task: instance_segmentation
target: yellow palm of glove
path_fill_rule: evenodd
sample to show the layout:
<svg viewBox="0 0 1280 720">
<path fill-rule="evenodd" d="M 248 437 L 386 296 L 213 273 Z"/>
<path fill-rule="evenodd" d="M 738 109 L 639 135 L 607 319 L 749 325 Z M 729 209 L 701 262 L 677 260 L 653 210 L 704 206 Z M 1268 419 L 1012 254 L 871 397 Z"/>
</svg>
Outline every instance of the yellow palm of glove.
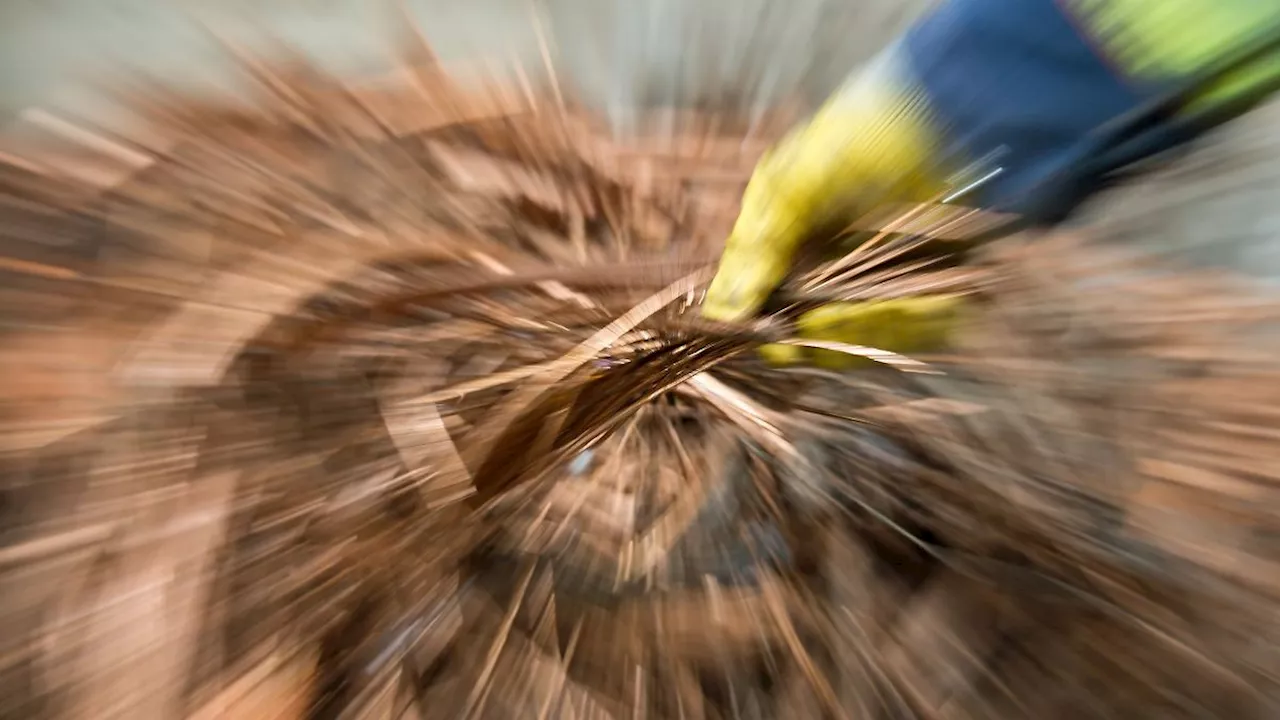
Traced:
<svg viewBox="0 0 1280 720">
<path fill-rule="evenodd" d="M 942 188 L 930 161 L 937 145 L 936 134 L 929 126 L 922 95 L 901 80 L 892 63 L 892 55 L 850 81 L 810 121 L 787 136 L 759 162 L 744 194 L 740 214 L 729 238 L 716 276 L 709 287 L 702 313 L 709 318 L 724 321 L 741 320 L 756 313 L 771 292 L 781 283 L 801 242 L 819 223 L 869 210 L 882 201 L 923 201 Z"/>
<path fill-rule="evenodd" d="M 929 296 L 864 302 L 835 303 L 823 306 L 802 315 L 797 324 L 798 335 L 805 339 L 867 346 L 904 355 L 937 351 L 946 347 L 963 317 L 965 305 L 961 297 L 950 295 Z M 761 354 L 770 364 L 781 365 L 808 363 L 834 370 L 843 370 L 874 365 L 874 361 L 837 351 L 790 345 L 775 344 L 761 347 Z"/>
</svg>

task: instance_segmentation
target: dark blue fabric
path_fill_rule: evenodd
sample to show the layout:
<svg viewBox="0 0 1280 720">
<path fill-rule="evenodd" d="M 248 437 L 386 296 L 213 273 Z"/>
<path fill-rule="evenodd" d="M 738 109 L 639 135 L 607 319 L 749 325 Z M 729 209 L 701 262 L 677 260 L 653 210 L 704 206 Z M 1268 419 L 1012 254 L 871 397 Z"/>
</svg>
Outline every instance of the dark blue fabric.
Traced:
<svg viewBox="0 0 1280 720">
<path fill-rule="evenodd" d="M 923 88 L 945 137 L 947 158 L 953 162 L 972 162 L 996 154 L 992 162 L 1004 171 L 978 190 L 976 201 L 983 206 L 1024 212 L 1029 191 L 1097 153 L 1091 131 L 1137 106 L 1150 94 L 1128 85 L 1103 60 L 1053 0 L 950 0 L 910 29 L 903 42 L 908 68 Z M 1074 205 L 1087 189 L 1060 187 L 1051 203 Z"/>
</svg>

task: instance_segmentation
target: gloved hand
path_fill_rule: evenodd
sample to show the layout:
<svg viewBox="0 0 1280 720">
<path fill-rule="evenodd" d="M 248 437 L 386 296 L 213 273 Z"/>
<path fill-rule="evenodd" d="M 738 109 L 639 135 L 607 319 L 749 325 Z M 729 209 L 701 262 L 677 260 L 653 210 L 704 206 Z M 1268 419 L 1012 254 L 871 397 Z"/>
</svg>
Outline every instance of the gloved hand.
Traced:
<svg viewBox="0 0 1280 720">
<path fill-rule="evenodd" d="M 1000 174 L 979 191 L 978 204 L 1002 209 L 1038 206 L 1028 202 L 1049 180 L 1089 159 L 1095 131 L 1209 67 L 1257 33 L 1280 22 L 1280 4 L 1250 0 L 950 0 L 920 21 L 872 66 L 851 78 L 808 123 L 793 131 L 760 161 L 744 195 L 742 207 L 703 307 L 705 317 L 732 322 L 753 316 L 786 275 L 799 246 L 815 228 L 837 219 L 853 219 L 885 202 L 924 202 L 943 192 L 946 172 L 981 158 L 999 156 Z M 961 307 L 957 299 L 915 298 L 873 303 L 841 303 L 816 310 L 798 319 L 800 336 L 869 346 L 900 353 L 927 351 L 945 343 Z M 1193 112 L 1269 86 L 1280 74 L 1280 52 L 1272 52 L 1190 94 L 1184 109 Z M 1087 177 L 1061 191 L 1073 194 L 1062 198 L 1034 197 L 1041 207 L 1071 208 L 1093 189 Z M 791 346 L 765 349 L 775 361 L 795 361 L 807 354 Z M 1171 132 L 1169 146 L 1190 138 Z M 1151 154 L 1168 148 L 1153 144 L 1145 150 Z"/>
<path fill-rule="evenodd" d="M 774 288 L 782 282 L 800 245 L 815 228 L 838 217 L 868 210 L 884 200 L 925 200 L 941 188 L 928 163 L 939 141 L 923 115 L 922 98 L 898 79 L 901 74 L 891 54 L 876 65 L 852 77 L 808 122 L 793 130 L 759 161 L 743 196 L 740 212 L 720 261 L 719 270 L 709 288 L 703 311 L 707 318 L 724 321 L 742 320 L 756 313 Z"/>
<path fill-rule="evenodd" d="M 737 321 L 753 316 L 786 275 L 800 245 L 814 228 L 836 220 L 850 219 L 884 201 L 925 201 L 942 188 L 932 156 L 939 143 L 925 116 L 919 94 L 901 81 L 892 54 L 848 81 L 809 122 L 790 133 L 759 162 L 744 195 L 742 207 L 703 306 L 704 316 L 721 321 Z M 861 303 L 834 303 L 803 314 L 797 321 L 798 334 L 804 338 L 870 346 L 898 353 L 929 351 L 944 344 L 959 306 L 958 298 L 928 297 Z M 761 350 L 768 361 L 781 364 L 811 360 L 825 367 L 840 368 L 856 363 L 856 359 L 836 352 L 773 344 Z"/>
</svg>

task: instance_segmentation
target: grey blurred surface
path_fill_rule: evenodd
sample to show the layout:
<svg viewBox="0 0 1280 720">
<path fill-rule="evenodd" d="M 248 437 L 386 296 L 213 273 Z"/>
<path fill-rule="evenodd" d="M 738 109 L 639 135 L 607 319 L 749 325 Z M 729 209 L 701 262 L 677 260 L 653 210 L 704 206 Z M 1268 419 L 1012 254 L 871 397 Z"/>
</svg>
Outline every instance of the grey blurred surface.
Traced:
<svg viewBox="0 0 1280 720">
<path fill-rule="evenodd" d="M 906 26 L 932 0 L 490 0 L 405 0 L 405 4 L 447 64 L 542 67 L 534 11 L 554 46 L 554 64 L 583 98 L 605 109 L 621 124 L 636 103 L 685 101 L 730 88 L 752 103 L 800 88 L 817 97 Z M 270 50 L 278 37 L 335 72 L 353 76 L 375 75 L 388 68 L 389 39 L 403 21 L 396 0 L 216 0 L 204 3 L 157 0 L 5 0 L 0 10 L 4 41 L 0 46 L 0 109 L 7 117 L 26 106 L 45 105 L 98 114 L 114 110 L 94 89 L 127 69 L 141 69 L 164 80 L 209 93 L 233 89 L 238 81 L 226 54 L 197 23 L 197 17 L 249 50 Z"/>
<path fill-rule="evenodd" d="M 1231 270 L 1264 284 L 1271 293 L 1280 288 L 1280 98 L 1276 97 L 1242 117 L 1207 134 L 1177 156 L 1133 182 L 1097 196 L 1082 211 L 1074 224 L 1087 228 L 1092 237 L 1166 260 L 1171 266 Z"/>
</svg>

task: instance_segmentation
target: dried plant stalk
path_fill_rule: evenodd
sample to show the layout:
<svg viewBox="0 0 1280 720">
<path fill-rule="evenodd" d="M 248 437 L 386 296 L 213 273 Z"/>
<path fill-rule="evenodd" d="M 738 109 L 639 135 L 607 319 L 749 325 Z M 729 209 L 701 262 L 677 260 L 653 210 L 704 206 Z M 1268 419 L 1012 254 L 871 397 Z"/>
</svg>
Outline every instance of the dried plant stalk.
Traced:
<svg viewBox="0 0 1280 720">
<path fill-rule="evenodd" d="M 932 207 L 863 218 L 875 240 L 788 285 L 788 304 L 759 327 L 722 327 L 697 318 L 697 305 L 752 161 L 784 123 L 690 113 L 680 134 L 618 142 L 562 89 L 461 86 L 414 44 L 408 85 L 351 89 L 315 70 L 243 59 L 260 92 L 252 108 L 212 107 L 168 92 L 133 97 L 154 134 L 127 141 L 36 114 L 33 128 L 103 156 L 92 162 L 24 140 L 2 170 L 7 310 L 26 321 L 3 351 L 13 392 L 5 437 L 6 544 L 0 550 L 5 624 L 0 712 L 25 717 L 656 717 L 1257 717 L 1275 707 L 1276 496 L 1273 474 L 1275 358 L 1266 329 L 1278 308 L 1239 288 L 1164 281 L 1146 264 L 1126 265 L 1068 237 L 1024 252 L 1017 241 L 962 267 L 953 240 L 994 220 Z M 788 319 L 816 302 L 944 292 L 971 294 L 978 310 L 949 356 L 913 359 L 830 342 L 823 349 L 879 358 L 881 367 L 850 374 L 763 366 L 751 351 L 762 342 L 814 343 L 788 335 Z M 1080 288 L 1097 276 L 1116 279 L 1105 299 Z M 31 357 L 64 358 L 65 365 L 31 369 Z"/>
</svg>

